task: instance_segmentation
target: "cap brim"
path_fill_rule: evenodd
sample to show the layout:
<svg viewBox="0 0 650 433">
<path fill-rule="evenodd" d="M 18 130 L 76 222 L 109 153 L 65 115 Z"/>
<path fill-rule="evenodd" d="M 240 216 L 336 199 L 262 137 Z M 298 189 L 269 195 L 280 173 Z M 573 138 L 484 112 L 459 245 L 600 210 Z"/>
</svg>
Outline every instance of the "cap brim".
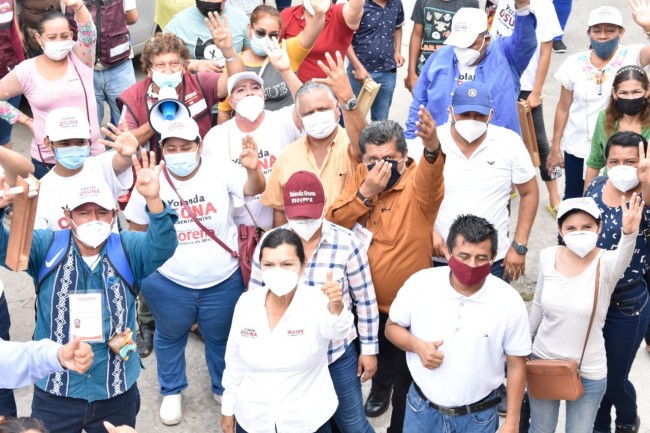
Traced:
<svg viewBox="0 0 650 433">
<path fill-rule="evenodd" d="M 81 132 L 78 134 L 64 134 L 58 135 L 55 133 L 49 134 L 48 137 L 50 141 L 55 141 L 55 142 L 63 140 L 79 139 L 82 140 L 90 140 L 91 138 L 90 132 L 88 131 L 87 133 Z"/>
<path fill-rule="evenodd" d="M 74 210 L 83 205 L 89 203 L 94 203 L 107 210 L 114 210 L 117 206 L 117 201 L 114 201 L 116 202 L 99 199 L 89 199 L 89 200 L 77 202 L 78 203 L 73 203 L 74 207 L 71 207 L 70 210 Z"/>
<path fill-rule="evenodd" d="M 227 85 L 228 95 L 230 95 L 237 84 L 243 80 L 249 79 L 254 81 L 263 87 L 263 79 L 258 75 L 254 72 L 250 71 L 244 71 L 232 76 L 233 77 L 238 78 L 234 81 L 230 82 L 229 78 Z"/>
<path fill-rule="evenodd" d="M 459 105 L 457 106 L 453 106 L 453 110 L 455 114 L 463 114 L 469 112 L 477 112 L 483 115 L 489 115 L 491 108 L 480 105 Z"/>
<path fill-rule="evenodd" d="M 451 32 L 447 39 L 445 40 L 444 45 L 450 45 L 456 47 L 463 48 L 467 48 L 471 46 L 477 38 L 479 33 L 472 35 L 467 33 L 455 32 Z"/>
<path fill-rule="evenodd" d="M 315 203 L 313 204 L 302 204 L 290 206 L 285 206 L 285 211 L 287 219 L 306 218 L 313 219 L 317 219 L 322 217 L 325 203 Z"/>
</svg>

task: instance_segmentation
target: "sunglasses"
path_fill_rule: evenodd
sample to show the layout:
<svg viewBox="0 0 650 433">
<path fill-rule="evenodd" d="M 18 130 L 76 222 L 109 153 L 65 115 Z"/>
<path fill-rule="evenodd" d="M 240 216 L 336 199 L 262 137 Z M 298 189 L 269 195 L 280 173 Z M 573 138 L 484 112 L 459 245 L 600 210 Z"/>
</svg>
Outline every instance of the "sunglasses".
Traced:
<svg viewBox="0 0 650 433">
<path fill-rule="evenodd" d="M 268 35 L 269 38 L 274 38 L 279 39 L 280 35 L 280 32 L 274 31 L 276 32 L 268 32 L 268 34 L 266 30 L 259 28 L 261 29 L 255 29 L 253 28 L 255 35 L 259 38 L 263 38 Z"/>
</svg>

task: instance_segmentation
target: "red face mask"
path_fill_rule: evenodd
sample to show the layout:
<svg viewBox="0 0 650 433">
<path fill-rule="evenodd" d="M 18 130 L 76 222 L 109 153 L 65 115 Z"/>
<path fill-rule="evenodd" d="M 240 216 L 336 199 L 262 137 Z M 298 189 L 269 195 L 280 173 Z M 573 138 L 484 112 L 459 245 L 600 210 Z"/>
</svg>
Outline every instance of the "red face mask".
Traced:
<svg viewBox="0 0 650 433">
<path fill-rule="evenodd" d="M 470 266 L 460 261 L 453 256 L 447 261 L 452 273 L 461 284 L 468 287 L 475 286 L 484 281 L 491 272 L 491 265 L 489 262 L 483 265 L 476 267 Z"/>
</svg>

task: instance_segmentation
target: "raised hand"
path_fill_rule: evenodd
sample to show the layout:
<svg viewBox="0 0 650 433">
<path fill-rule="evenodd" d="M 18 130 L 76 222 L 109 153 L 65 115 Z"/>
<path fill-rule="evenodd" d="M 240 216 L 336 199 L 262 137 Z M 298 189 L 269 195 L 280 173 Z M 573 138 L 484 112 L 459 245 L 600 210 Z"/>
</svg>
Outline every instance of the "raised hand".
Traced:
<svg viewBox="0 0 650 433">
<path fill-rule="evenodd" d="M 326 74 L 326 78 L 313 79 L 313 81 L 323 83 L 328 85 L 337 99 L 341 102 L 346 102 L 354 96 L 345 67 L 343 58 L 340 52 L 336 51 L 336 63 L 330 54 L 331 53 L 325 53 L 327 65 L 319 60 L 318 64 L 322 71 Z"/>
<path fill-rule="evenodd" d="M 633 20 L 646 31 L 650 31 L 650 7 L 648 4 L 648 0 L 628 0 L 628 2 L 632 11 Z"/>
<path fill-rule="evenodd" d="M 94 356 L 94 354 L 90 345 L 84 342 L 82 342 L 80 337 L 75 336 L 72 342 L 68 343 L 60 348 L 58 352 L 59 363 L 65 368 L 76 372 L 82 374 L 86 372 L 92 364 Z"/>
<path fill-rule="evenodd" d="M 417 128 L 415 132 L 416 135 L 421 138 L 424 146 L 429 152 L 434 152 L 440 149 L 440 142 L 437 135 L 437 130 L 436 123 L 424 105 L 420 105 L 418 113 L 419 120 L 415 122 Z"/>
<path fill-rule="evenodd" d="M 310 0 L 311 5 L 314 10 L 314 14 L 317 15 L 323 15 L 327 12 L 331 5 L 331 0 Z"/>
<path fill-rule="evenodd" d="M 624 194 L 621 197 L 622 223 L 623 233 L 628 234 L 637 233 L 639 229 L 643 211 L 645 204 L 637 193 L 633 193 L 629 203 L 629 207 L 627 206 Z"/>
<path fill-rule="evenodd" d="M 123 115 L 120 120 L 121 131 L 119 128 L 109 122 L 106 127 L 101 128 L 102 133 L 111 140 L 101 139 L 99 140 L 102 145 L 112 148 L 123 157 L 129 158 L 137 153 L 139 145 L 137 138 L 129 130 Z"/>
<path fill-rule="evenodd" d="M 339 315 L 343 309 L 342 292 L 342 287 L 338 281 L 333 281 L 332 277 L 333 275 L 332 270 L 328 270 L 327 273 L 326 282 L 321 289 L 324 294 L 328 297 L 329 301 L 329 309 L 332 314 Z"/>
<path fill-rule="evenodd" d="M 417 352 L 423 366 L 428 369 L 434 369 L 438 368 L 442 364 L 444 357 L 444 352 L 438 350 L 441 345 L 443 345 L 444 341 L 440 340 L 433 342 L 426 342 L 420 339 L 420 343 Z"/>
<path fill-rule="evenodd" d="M 637 176 L 641 184 L 647 185 L 650 181 L 650 160 L 644 149 L 643 142 L 639 142 L 639 162 L 637 168 Z"/>
<path fill-rule="evenodd" d="M 222 52 L 224 56 L 229 57 L 225 52 L 233 49 L 232 35 L 230 30 L 227 16 L 225 14 L 223 21 L 220 19 L 219 15 L 209 12 L 208 17 L 204 20 L 213 38 L 215 44 Z"/>
<path fill-rule="evenodd" d="M 367 198 L 371 198 L 385 189 L 390 179 L 392 166 L 391 164 L 383 160 L 379 160 L 370 171 L 359 190 L 362 195 Z"/>
<path fill-rule="evenodd" d="M 159 196 L 159 188 L 160 190 L 159 177 L 161 171 L 164 167 L 164 161 L 161 161 L 159 165 L 156 165 L 156 159 L 155 152 L 150 152 L 147 155 L 147 151 L 143 149 L 141 152 L 141 156 L 142 164 L 134 154 L 132 157 L 133 164 L 136 170 L 136 189 L 144 198 L 150 200 L 157 199 Z"/>
<path fill-rule="evenodd" d="M 258 148 L 254 139 L 251 135 L 247 135 L 242 138 L 242 151 L 239 159 L 241 165 L 245 168 L 249 170 L 258 170 L 259 164 Z"/>
<path fill-rule="evenodd" d="M 283 72 L 291 69 L 291 62 L 287 50 L 286 44 L 280 45 L 277 38 L 273 37 L 270 40 L 268 36 L 265 36 L 266 43 L 264 46 L 264 50 L 266 53 L 269 61 L 278 72 Z"/>
</svg>

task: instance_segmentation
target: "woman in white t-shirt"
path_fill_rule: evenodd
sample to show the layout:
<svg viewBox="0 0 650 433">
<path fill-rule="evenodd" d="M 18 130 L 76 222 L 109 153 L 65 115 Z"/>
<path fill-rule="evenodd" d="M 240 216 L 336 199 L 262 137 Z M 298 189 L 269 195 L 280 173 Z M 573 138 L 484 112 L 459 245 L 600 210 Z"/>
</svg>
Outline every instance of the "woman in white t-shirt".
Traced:
<svg viewBox="0 0 650 433">
<path fill-rule="evenodd" d="M 352 312 L 343 307 L 341 286 L 329 273 L 321 293 L 299 281 L 307 261 L 301 239 L 292 231 L 278 228 L 265 236 L 260 247 L 260 261 L 264 287 L 244 293 L 236 306 L 226 352 L 226 368 L 223 379 L 225 390 L 222 407 L 222 430 L 226 433 L 235 433 L 235 419 L 237 433 L 293 432 L 298 433 L 321 433 L 330 432 L 328 421 L 337 408 L 338 402 L 328 368 L 327 351 L 330 340 L 344 338 L 353 322 Z"/>
<path fill-rule="evenodd" d="M 619 10 L 611 6 L 602 6 L 591 11 L 588 21 L 588 34 L 592 49 L 571 56 L 562 64 L 554 76 L 562 85 L 554 122 L 551 152 L 547 160 L 547 168 L 551 173 L 558 165 L 565 168 L 565 188 L 564 199 L 583 196 L 584 161 L 589 154 L 593 134 L 599 112 L 606 108 L 612 88 L 612 83 L 619 68 L 626 65 L 647 66 L 650 62 L 650 45 L 620 45 L 619 42 L 625 33 L 622 16 Z M 632 14 L 636 23 L 646 31 L 650 31 L 650 5 L 637 6 L 633 5 Z"/>
<path fill-rule="evenodd" d="M 175 225 L 179 243 L 174 255 L 154 273 L 142 281 L 141 291 L 155 320 L 154 348 L 156 355 L 158 378 L 163 396 L 160 412 L 161 422 L 166 425 L 179 424 L 182 418 L 181 391 L 188 386 L 185 361 L 185 349 L 192 324 L 198 323 L 204 337 L 206 361 L 211 380 L 211 390 L 218 403 L 223 393 L 222 377 L 225 366 L 224 356 L 234 308 L 245 288 L 238 261 L 205 231 L 211 232 L 232 250 L 238 251 L 237 229 L 232 216 L 232 199 L 259 194 L 265 189 L 265 179 L 258 167 L 258 150 L 252 138 L 244 139 L 239 159 L 241 167 L 228 160 L 223 161 L 201 157 L 202 144 L 197 123 L 191 118 L 170 122 L 162 132 L 160 142 L 167 172 L 161 182 L 161 198 L 177 211 L 179 218 Z M 125 212 L 131 230 L 144 230 L 149 222 L 143 197 L 134 190 Z"/>
<path fill-rule="evenodd" d="M 606 251 L 595 246 L 602 228 L 601 213 L 595 201 L 590 197 L 568 199 L 561 202 L 558 212 L 558 230 L 563 245 L 546 248 L 541 252 L 537 286 L 530 315 L 531 333 L 534 339 L 532 353 L 533 358 L 552 359 L 570 359 L 580 363 L 583 348 L 593 306 L 597 271 L 599 267 L 599 289 L 595 315 L 581 365 L 580 374 L 585 393 L 577 401 L 566 401 L 566 433 L 591 433 L 598 408 L 607 386 L 607 365 L 605 345 L 602 331 L 610 302 L 610 298 L 621 275 L 627 267 L 632 257 L 643 210 L 641 198 L 636 193 L 631 197 L 629 209 L 625 203 L 625 198 L 621 198 L 622 218 L 619 249 Z M 531 416 L 530 433 L 552 433 L 556 430 L 560 401 L 535 399 L 530 397 Z"/>
</svg>

